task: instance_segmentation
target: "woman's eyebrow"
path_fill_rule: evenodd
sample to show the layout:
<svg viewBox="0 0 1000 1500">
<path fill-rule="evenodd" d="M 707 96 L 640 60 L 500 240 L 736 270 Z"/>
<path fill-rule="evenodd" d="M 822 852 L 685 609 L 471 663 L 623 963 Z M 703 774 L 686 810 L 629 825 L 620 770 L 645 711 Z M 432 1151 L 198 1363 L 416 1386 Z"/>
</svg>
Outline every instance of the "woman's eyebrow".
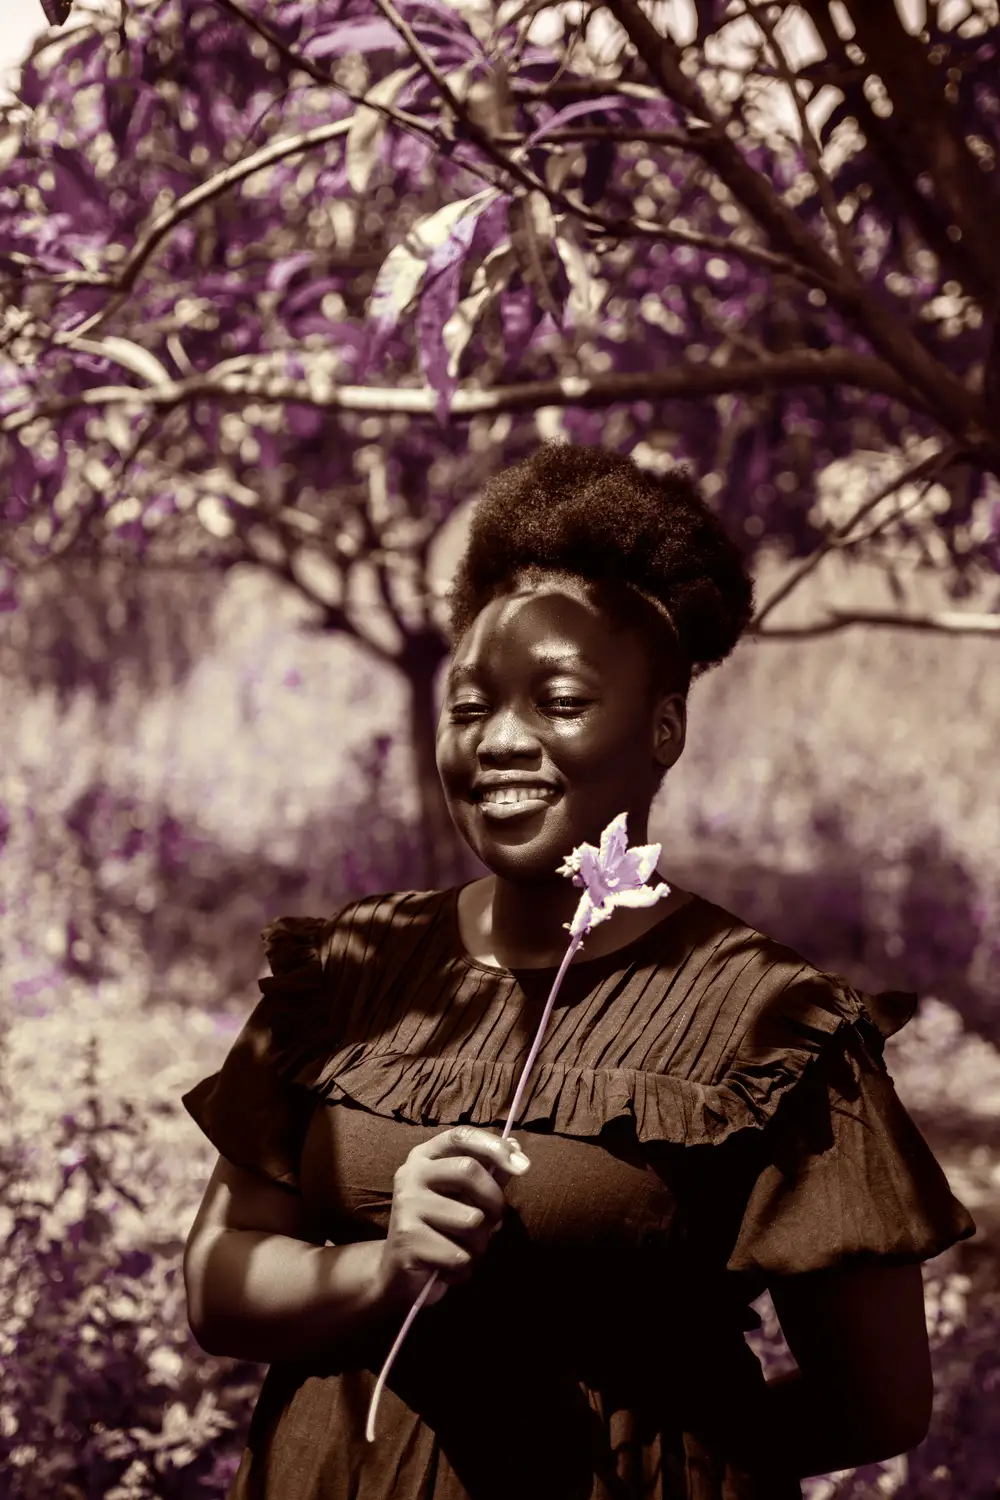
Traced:
<svg viewBox="0 0 1000 1500">
<path fill-rule="evenodd" d="M 559 668 L 566 670 L 582 669 L 597 672 L 601 671 L 599 666 L 589 658 L 578 652 L 565 652 L 536 653 L 534 660 L 535 675 L 545 672 L 551 672 Z M 484 670 L 471 663 L 456 664 L 448 674 L 447 683 L 450 687 L 477 676 Z"/>
</svg>

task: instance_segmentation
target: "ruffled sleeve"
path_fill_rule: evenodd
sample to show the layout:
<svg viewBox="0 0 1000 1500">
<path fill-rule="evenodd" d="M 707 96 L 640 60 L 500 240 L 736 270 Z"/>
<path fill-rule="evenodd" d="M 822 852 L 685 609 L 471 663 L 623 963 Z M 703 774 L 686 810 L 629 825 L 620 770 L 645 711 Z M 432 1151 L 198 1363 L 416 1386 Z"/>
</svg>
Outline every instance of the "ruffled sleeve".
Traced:
<svg viewBox="0 0 1000 1500">
<path fill-rule="evenodd" d="M 219 1070 L 201 1081 L 180 1100 L 194 1121 L 226 1160 L 262 1175 L 292 1191 L 299 1192 L 298 1161 L 317 1096 L 288 1079 L 276 1060 L 289 1028 L 301 1025 L 322 994 L 329 943 L 338 918 L 282 917 L 261 931 L 272 975 L 257 982 L 263 997 L 251 1014 Z"/>
<path fill-rule="evenodd" d="M 977 1231 L 970 1213 L 951 1191 L 945 1175 L 925 1139 L 898 1096 L 883 1057 L 883 1042 L 914 1015 L 916 996 L 894 992 L 864 997 L 844 986 L 844 1002 L 856 1011 L 856 1018 L 815 1061 L 757 1138 L 749 1194 L 727 1268 L 750 1279 L 755 1297 L 773 1278 L 829 1268 L 853 1257 L 902 1264 L 926 1261 Z"/>
</svg>

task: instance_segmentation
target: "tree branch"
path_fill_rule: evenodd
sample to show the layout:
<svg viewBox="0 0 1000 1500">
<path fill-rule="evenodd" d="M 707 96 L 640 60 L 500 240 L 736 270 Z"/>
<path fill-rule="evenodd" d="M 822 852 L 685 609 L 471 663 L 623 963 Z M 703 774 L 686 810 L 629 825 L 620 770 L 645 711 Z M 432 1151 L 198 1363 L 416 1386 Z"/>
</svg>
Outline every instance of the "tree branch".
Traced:
<svg viewBox="0 0 1000 1500">
<path fill-rule="evenodd" d="M 768 640 L 806 639 L 831 634 L 856 625 L 961 635 L 1000 636 L 1000 615 L 951 612 L 906 614 L 889 611 L 829 608 L 825 617 L 801 625 L 778 627 L 757 631 L 751 626 L 748 633 L 753 639 Z"/>
<path fill-rule="evenodd" d="M 618 220 L 608 219 L 571 194 L 552 188 L 523 166 L 519 158 L 525 154 L 524 136 L 514 137 L 519 142 L 509 154 L 499 148 L 512 138 L 509 132 L 495 134 L 485 130 L 472 118 L 465 104 L 457 99 L 446 80 L 407 23 L 398 13 L 390 0 L 375 0 L 380 8 L 407 43 L 414 57 L 430 78 L 468 136 L 486 152 L 494 163 L 528 190 L 542 193 L 554 207 L 578 217 L 591 232 L 621 238 L 640 235 L 722 254 L 732 254 L 775 271 L 783 271 L 828 291 L 832 290 L 820 267 L 804 264 L 794 258 L 725 238 L 703 235 L 640 219 Z M 694 134 L 671 133 L 668 143 L 701 155 L 701 132 Z"/>
<path fill-rule="evenodd" d="M 802 148 L 817 190 L 821 207 L 837 246 L 841 268 L 850 281 L 860 280 L 847 227 L 840 217 L 838 201 L 831 181 L 823 165 L 821 148 L 810 123 L 806 107 L 799 92 L 798 79 L 788 60 L 766 6 L 759 5 L 756 0 L 744 0 L 745 9 L 761 30 L 774 59 L 778 74 L 792 97 L 799 122 Z"/>
<path fill-rule="evenodd" d="M 725 365 L 679 363 L 669 370 L 623 374 L 569 375 L 482 390 L 458 389 L 449 402 L 449 416 L 462 421 L 477 415 L 573 405 L 593 409 L 623 401 L 695 399 L 737 391 L 757 391 L 788 386 L 845 384 L 887 395 L 913 405 L 913 394 L 885 362 L 843 351 L 794 350 L 751 361 L 733 361 Z M 354 386 L 230 373 L 221 376 L 212 373 L 160 386 L 101 386 L 20 409 L 0 420 L 0 432 L 15 432 L 40 418 L 55 419 L 77 409 L 119 405 L 174 407 L 204 397 L 238 401 L 295 402 L 321 409 L 434 417 L 439 399 L 436 390 L 424 388 Z"/>
<path fill-rule="evenodd" d="M 106 286 L 115 282 L 115 276 L 110 273 L 79 271 L 50 271 L 36 258 L 20 251 L 9 251 L 0 255 L 0 265 L 15 267 L 10 277 L 4 276 L 3 281 L 12 280 L 21 281 L 25 279 L 25 273 L 31 273 L 32 284 L 46 284 L 69 286 Z"/>
<path fill-rule="evenodd" d="M 63 346 L 93 331 L 120 309 L 130 293 L 143 267 L 167 235 L 181 222 L 208 201 L 220 196 L 241 181 L 276 162 L 323 144 L 347 133 L 352 123 L 350 119 L 330 123 L 291 137 L 272 142 L 243 160 L 233 164 L 186 193 L 154 221 L 139 238 L 113 282 L 114 292 L 103 308 L 79 325 L 53 336 L 53 343 Z"/>
<path fill-rule="evenodd" d="M 238 503 L 227 512 L 238 534 L 243 558 L 283 581 L 320 612 L 323 630 L 343 632 L 382 662 L 394 666 L 396 657 L 356 625 L 346 604 L 330 603 L 294 571 L 294 555 L 312 544 L 326 561 L 340 564 L 344 601 L 347 597 L 350 563 L 342 554 L 334 560 L 324 550 L 319 540 L 321 525 L 317 519 L 286 508 L 277 511 L 260 506 L 257 494 L 243 486 L 229 466 L 221 460 L 222 466 L 212 475 L 187 474 L 185 478 L 210 494 L 224 493 Z M 269 533 L 280 545 L 283 555 L 262 554 L 251 540 L 250 530 L 254 525 Z"/>
<path fill-rule="evenodd" d="M 512 99 L 528 102 L 572 102 L 583 99 L 597 98 L 607 94 L 620 94 L 640 102 L 653 102 L 662 100 L 662 90 L 652 86 L 615 77 L 591 78 L 562 79 L 557 82 L 538 83 L 513 77 L 510 82 Z"/>
<path fill-rule="evenodd" d="M 691 118 L 701 124 L 699 139 L 701 154 L 738 201 L 742 203 L 781 251 L 797 263 L 811 268 L 834 286 L 843 288 L 843 277 L 837 265 L 793 211 L 783 203 L 772 183 L 748 163 L 726 132 L 723 121 L 714 113 L 695 81 L 688 78 L 681 67 L 680 50 L 670 37 L 661 36 L 635 0 L 607 0 L 608 8 L 625 31 L 652 78 L 659 84 L 664 94 L 685 109 Z"/>
<path fill-rule="evenodd" d="M 826 555 L 840 547 L 858 523 L 887 498 L 905 484 L 925 480 L 925 490 L 959 457 L 957 445 L 949 445 L 913 464 L 895 476 L 873 496 L 866 499 L 841 526 L 831 531 L 824 541 L 772 594 L 758 612 L 750 627 L 758 630 L 761 624 L 816 568 Z"/>
<path fill-rule="evenodd" d="M 947 227 L 938 206 L 926 199 L 915 184 L 921 170 L 912 159 L 912 146 L 896 120 L 884 120 L 877 116 L 860 86 L 852 92 L 849 105 L 870 151 L 879 158 L 897 193 L 906 213 L 944 269 L 940 280 L 955 279 L 987 305 L 994 291 L 995 279 L 992 269 L 988 280 L 984 280 L 977 259 L 970 255 L 966 241 L 948 238 Z M 829 58 L 835 57 L 842 45 L 829 13 L 828 0 L 803 0 L 804 8 L 812 21 Z M 833 81 L 833 86 L 843 91 L 843 85 Z"/>
<path fill-rule="evenodd" d="M 515 162 L 496 147 L 489 134 L 474 122 L 408 24 L 397 13 L 389 0 L 375 0 L 382 12 L 403 38 L 416 60 L 431 79 L 441 97 L 461 122 L 468 135 L 502 171 L 512 176 L 528 189 L 546 192 L 545 185 L 529 170 Z M 288 63 L 305 71 L 316 80 L 341 92 L 348 93 L 345 89 L 307 59 L 289 49 L 276 34 L 234 0 L 215 0 L 223 7 L 238 17 L 279 51 Z"/>
<path fill-rule="evenodd" d="M 835 289 L 818 273 L 795 262 L 786 256 L 764 247 L 733 238 L 717 236 L 637 217 L 625 220 L 605 219 L 582 201 L 569 193 L 563 193 L 564 202 L 592 233 L 605 234 L 614 239 L 643 238 L 681 245 L 722 256 L 731 256 L 778 274 L 785 274 L 832 295 Z"/>
<path fill-rule="evenodd" d="M 353 116 L 273 142 L 219 172 L 186 193 L 147 228 L 116 275 L 66 272 L 50 278 L 66 285 L 106 285 L 112 293 L 107 304 L 80 324 L 50 336 L 56 346 L 98 330 L 124 305 L 145 265 L 172 230 L 203 206 L 263 169 L 348 133 Z M 825 280 L 792 260 L 761 247 L 642 220 L 607 220 L 581 201 L 552 190 L 516 162 L 519 145 L 523 152 L 523 134 L 492 137 L 475 124 L 442 78 L 444 100 L 454 109 L 468 132 L 502 169 L 544 194 L 559 207 L 583 219 L 591 231 L 619 238 L 638 236 L 663 240 L 712 253 L 729 254 L 776 272 L 784 272 L 828 290 Z M 394 106 L 373 102 L 335 82 L 309 59 L 294 53 L 266 26 L 231 0 L 217 0 L 276 48 L 289 64 L 304 69 L 313 79 L 336 90 L 360 107 L 372 108 L 402 128 L 431 139 L 443 155 L 443 144 L 440 128 Z M 699 141 L 680 132 L 660 131 L 627 136 L 696 151 Z M 598 127 L 581 127 L 575 131 L 554 131 L 552 140 L 599 139 L 609 132 Z M 436 85 L 441 75 L 415 36 L 413 42 Z M 503 186 L 477 163 L 460 162 L 467 170 L 474 171 L 492 186 Z M 512 156 L 497 148 L 511 143 L 516 144 Z M 404 21 L 399 20 L 405 34 L 411 32 Z M 658 97 L 655 90 L 645 90 L 647 96 Z"/>
<path fill-rule="evenodd" d="M 953 438 L 990 447 L 990 423 L 982 402 L 946 369 L 900 320 L 856 282 L 851 282 L 794 212 L 784 203 L 768 178 L 749 164 L 735 142 L 729 138 L 695 82 L 687 78 L 681 66 L 680 51 L 672 39 L 659 34 L 635 0 L 606 0 L 607 6 L 628 35 L 649 72 L 670 98 L 708 126 L 700 136 L 702 154 L 716 174 L 780 250 L 824 276 L 833 289 L 830 295 L 853 324 L 930 408 L 936 408 L 937 418 Z"/>
<path fill-rule="evenodd" d="M 996 259 L 1000 230 L 1000 213 L 982 171 L 964 139 L 958 116 L 945 96 L 942 75 L 932 65 L 922 44 L 904 28 L 894 0 L 845 0 L 857 39 L 873 71 L 880 75 L 892 100 L 894 116 L 918 149 L 940 199 L 960 233 L 984 283 L 997 289 Z"/>
</svg>

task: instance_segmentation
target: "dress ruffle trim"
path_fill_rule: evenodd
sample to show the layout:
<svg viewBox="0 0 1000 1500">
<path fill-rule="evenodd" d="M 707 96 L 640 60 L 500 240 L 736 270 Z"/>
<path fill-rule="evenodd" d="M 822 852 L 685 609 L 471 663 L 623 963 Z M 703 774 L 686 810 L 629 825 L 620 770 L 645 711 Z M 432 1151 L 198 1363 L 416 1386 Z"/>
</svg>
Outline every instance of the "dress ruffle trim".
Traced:
<svg viewBox="0 0 1000 1500">
<path fill-rule="evenodd" d="M 818 975 L 819 983 L 791 986 L 779 1017 L 768 1016 L 766 1045 L 746 1038 L 721 1080 L 711 1083 L 625 1068 L 594 1069 L 535 1063 L 513 1125 L 519 1129 L 543 1122 L 556 1133 L 593 1138 L 615 1119 L 632 1118 L 639 1141 L 717 1146 L 739 1132 L 764 1128 L 810 1065 L 847 1029 L 852 1028 L 880 1067 L 884 1041 L 914 1016 L 918 996 L 896 991 L 864 995 L 834 976 Z M 378 1040 L 330 1047 L 324 1044 L 324 1017 L 329 1026 L 329 995 L 321 983 L 332 923 L 312 918 L 283 918 L 263 930 L 273 975 L 258 982 L 263 995 L 275 1003 L 268 1017 L 270 1055 L 282 1076 L 326 1099 L 349 1099 L 373 1113 L 422 1125 L 463 1123 L 494 1125 L 507 1119 L 523 1065 L 468 1056 L 423 1056 L 386 1049 Z M 304 1017 L 302 1006 L 314 997 L 318 1002 L 313 1025 Z"/>
</svg>

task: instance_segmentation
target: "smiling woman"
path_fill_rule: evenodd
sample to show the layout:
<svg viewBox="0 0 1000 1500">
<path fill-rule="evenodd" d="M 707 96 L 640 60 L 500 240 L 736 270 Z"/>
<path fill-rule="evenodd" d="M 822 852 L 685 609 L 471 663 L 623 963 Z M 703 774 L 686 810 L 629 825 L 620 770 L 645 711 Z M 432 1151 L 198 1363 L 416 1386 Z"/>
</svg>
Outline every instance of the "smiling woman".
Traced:
<svg viewBox="0 0 1000 1500">
<path fill-rule="evenodd" d="M 528 461 L 495 475 L 478 504 L 469 542 L 450 593 L 453 656 L 437 738 L 438 766 L 454 822 L 493 876 L 463 891 L 459 908 L 467 930 L 510 965 L 551 961 L 575 897 L 555 871 L 565 851 L 585 841 L 596 845 L 610 820 L 625 809 L 632 843 L 645 843 L 651 800 L 684 749 L 687 693 L 692 679 L 730 653 L 753 613 L 753 587 L 738 551 L 682 470 L 657 480 L 610 452 L 549 443 Z M 587 948 L 590 953 L 627 941 L 674 908 L 622 915 Z M 533 784 L 536 795 L 510 793 L 496 806 L 497 787 Z M 491 909 L 486 932 L 483 902 Z"/>
<path fill-rule="evenodd" d="M 630 845 L 646 843 L 651 800 L 684 749 L 690 680 L 730 654 L 752 614 L 753 589 L 740 556 L 683 472 L 656 479 L 615 453 L 552 444 L 493 479 L 479 503 L 451 596 L 453 655 L 436 735 L 438 766 L 453 820 L 491 874 L 459 888 L 370 894 L 327 918 L 282 917 L 264 932 L 273 975 L 221 1070 L 185 1094 L 183 1102 L 221 1154 L 188 1242 L 185 1270 L 193 1330 L 212 1352 L 271 1362 L 230 1500 L 795 1500 L 803 1477 L 885 1458 L 918 1444 L 928 1427 L 932 1391 L 919 1266 L 976 1229 L 892 1087 L 881 1047 L 912 1014 L 916 997 L 862 994 L 701 897 L 674 887 L 652 906 L 619 910 L 590 934 L 565 972 L 514 1121 L 531 1169 L 499 1137 L 562 957 L 578 894 L 559 866 L 625 812 Z M 743 1336 L 767 1287 L 800 1367 L 794 1378 L 768 1385 Z M 366 1443 L 363 1417 L 402 1322 L 431 1271 L 439 1278 L 389 1370 L 375 1443 Z"/>
</svg>

